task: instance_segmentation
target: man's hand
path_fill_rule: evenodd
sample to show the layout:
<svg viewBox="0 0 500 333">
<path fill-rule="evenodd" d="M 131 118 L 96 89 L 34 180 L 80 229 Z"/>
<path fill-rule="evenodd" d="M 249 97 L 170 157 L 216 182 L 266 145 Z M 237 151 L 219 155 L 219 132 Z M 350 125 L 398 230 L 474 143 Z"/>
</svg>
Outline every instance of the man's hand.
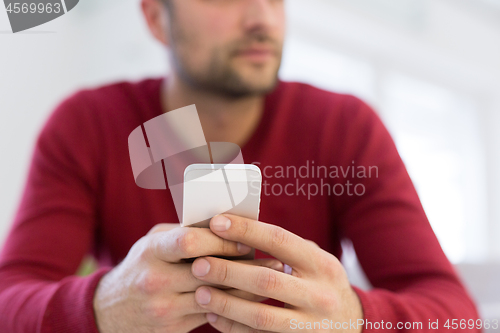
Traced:
<svg viewBox="0 0 500 333">
<path fill-rule="evenodd" d="M 145 236 L 135 243 L 124 260 L 101 279 L 94 297 L 94 307 L 97 325 L 100 333 L 127 332 L 171 332 L 180 333 L 187 332 L 207 322 L 205 315 L 209 310 L 199 306 L 195 300 L 195 290 L 202 285 L 218 285 L 196 279 L 191 272 L 192 263 L 185 263 L 183 259 L 209 255 L 232 256 L 240 256 L 249 253 L 251 248 L 233 241 L 225 240 L 213 234 L 208 228 L 182 228 L 177 224 L 162 224 L 155 227 Z M 283 265 L 278 260 L 263 260 L 239 261 L 240 264 L 262 265 L 274 269 L 282 269 Z M 250 301 L 261 301 L 266 298 L 229 288 L 225 293 Z"/>
<path fill-rule="evenodd" d="M 291 274 L 210 257 L 196 259 L 192 265 L 193 273 L 200 281 L 234 288 L 258 295 L 286 302 L 285 308 L 281 308 L 253 302 L 236 297 L 222 290 L 207 286 L 201 286 L 196 291 L 196 301 L 203 309 L 208 310 L 207 319 L 213 327 L 222 332 L 232 333 L 267 332 L 329 332 L 331 325 L 353 322 L 363 318 L 361 304 L 356 294 L 350 285 L 346 274 L 341 264 L 334 256 L 320 248 L 315 244 L 277 226 L 231 215 L 218 215 L 211 220 L 210 227 L 215 234 L 225 239 L 246 244 L 269 254 L 291 267 Z M 325 318 L 328 322 L 327 328 L 317 326 L 306 330 L 307 324 L 322 323 Z M 361 332 L 361 327 L 352 328 L 344 324 L 342 332 Z"/>
</svg>

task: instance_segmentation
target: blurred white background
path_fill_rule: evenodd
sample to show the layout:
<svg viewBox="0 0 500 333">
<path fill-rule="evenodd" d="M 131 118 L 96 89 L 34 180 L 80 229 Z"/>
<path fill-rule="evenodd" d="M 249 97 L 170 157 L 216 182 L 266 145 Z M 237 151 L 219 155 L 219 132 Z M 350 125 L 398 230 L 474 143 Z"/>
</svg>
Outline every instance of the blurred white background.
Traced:
<svg viewBox="0 0 500 333">
<path fill-rule="evenodd" d="M 500 154 L 500 0 L 287 0 L 288 35 L 281 75 L 283 79 L 304 81 L 327 89 L 354 94 L 364 99 L 377 110 L 391 132 L 416 186 L 427 214 L 445 252 L 470 284 L 477 298 L 484 302 L 482 310 L 488 316 L 500 314 L 500 287 L 491 281 L 500 280 L 500 231 Z M 6 235 L 22 190 L 35 138 L 48 114 L 61 99 L 79 88 L 95 86 L 121 79 L 134 80 L 149 76 L 160 76 L 168 72 L 168 62 L 164 51 L 149 35 L 140 13 L 139 0 L 82 0 L 76 8 L 59 19 L 28 31 L 16 34 L 11 34 L 6 12 L 0 7 L 0 232 L 0 245 Z M 495 290 L 483 290 L 490 283 Z"/>
</svg>

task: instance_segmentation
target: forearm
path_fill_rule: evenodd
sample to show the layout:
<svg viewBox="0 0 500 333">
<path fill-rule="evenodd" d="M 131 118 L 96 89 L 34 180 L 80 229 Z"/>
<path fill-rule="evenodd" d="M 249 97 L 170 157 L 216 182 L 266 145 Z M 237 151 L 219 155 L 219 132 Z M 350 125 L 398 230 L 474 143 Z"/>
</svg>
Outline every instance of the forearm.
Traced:
<svg viewBox="0 0 500 333">
<path fill-rule="evenodd" d="M 431 329 L 435 332 L 450 332 L 444 325 L 448 324 L 451 328 L 453 318 L 458 324 L 459 331 L 478 332 L 482 331 L 476 325 L 479 317 L 476 307 L 461 285 L 450 281 L 437 280 L 421 281 L 417 284 L 400 291 L 392 291 L 384 289 L 375 289 L 366 291 L 353 287 L 361 300 L 364 316 L 364 333 L 369 333 L 391 328 L 396 331 L 415 332 L 429 331 Z M 461 322 L 466 326 L 459 327 Z M 474 321 L 474 325 L 468 325 Z"/>
<path fill-rule="evenodd" d="M 6 332 L 18 333 L 25 332 L 98 332 L 95 323 L 92 301 L 94 292 L 99 279 L 110 269 L 104 268 L 86 277 L 70 276 L 58 281 L 48 281 L 32 274 L 24 273 L 3 267 L 0 271 L 0 327 L 4 328 Z"/>
</svg>

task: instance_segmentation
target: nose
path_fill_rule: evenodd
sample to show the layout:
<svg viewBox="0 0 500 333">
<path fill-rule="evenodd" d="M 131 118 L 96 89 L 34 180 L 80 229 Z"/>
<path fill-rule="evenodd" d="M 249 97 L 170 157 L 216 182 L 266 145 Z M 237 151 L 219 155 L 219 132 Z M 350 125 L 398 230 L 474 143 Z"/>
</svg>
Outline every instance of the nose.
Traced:
<svg viewBox="0 0 500 333">
<path fill-rule="evenodd" d="M 277 28 L 281 28 L 284 23 L 284 9 L 283 0 L 242 0 L 246 1 L 246 5 L 244 19 L 244 27 L 246 31 L 269 31 Z"/>
</svg>

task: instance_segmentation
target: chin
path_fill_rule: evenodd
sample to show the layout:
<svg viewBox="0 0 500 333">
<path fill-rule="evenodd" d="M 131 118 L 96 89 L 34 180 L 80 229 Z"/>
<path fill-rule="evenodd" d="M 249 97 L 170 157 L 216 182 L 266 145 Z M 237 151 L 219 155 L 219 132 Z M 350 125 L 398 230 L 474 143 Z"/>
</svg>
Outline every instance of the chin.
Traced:
<svg viewBox="0 0 500 333">
<path fill-rule="evenodd" d="M 248 87 L 252 90 L 258 92 L 267 92 L 273 90 L 276 85 L 278 81 L 277 70 L 267 71 L 264 73 L 260 71 L 249 73 L 241 73 L 240 77 L 242 82 Z"/>
<path fill-rule="evenodd" d="M 255 80 L 248 79 L 248 78 L 244 79 L 244 78 L 240 80 L 240 88 L 241 92 L 246 91 L 248 95 L 255 95 L 268 93 L 274 89 L 277 83 L 277 77 L 273 77 L 273 78 L 266 80 L 259 79 Z"/>
<path fill-rule="evenodd" d="M 256 85 L 255 90 L 260 93 L 268 93 L 272 91 L 276 87 L 278 80 L 278 79 L 276 76 L 274 79 L 270 81 L 263 84 Z"/>
</svg>

